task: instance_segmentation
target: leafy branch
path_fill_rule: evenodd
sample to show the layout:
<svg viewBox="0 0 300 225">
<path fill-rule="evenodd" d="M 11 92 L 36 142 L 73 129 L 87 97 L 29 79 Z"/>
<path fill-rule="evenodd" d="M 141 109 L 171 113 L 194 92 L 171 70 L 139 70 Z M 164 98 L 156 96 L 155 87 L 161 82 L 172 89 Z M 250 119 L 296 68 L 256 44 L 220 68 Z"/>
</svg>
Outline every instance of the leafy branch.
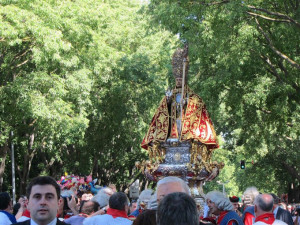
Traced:
<svg viewBox="0 0 300 225">
<path fill-rule="evenodd" d="M 222 0 L 224 1 L 216 2 L 218 1 L 208 3 L 204 1 L 202 2 L 198 2 L 192 1 L 188 3 L 191 4 L 196 5 L 194 4 L 200 5 L 204 5 L 209 6 L 216 5 L 225 4 L 230 2 L 230 0 Z"/>
<path fill-rule="evenodd" d="M 262 15 L 251 12 L 246 12 L 249 14 L 254 16 L 258 16 L 265 19 L 280 22 L 289 22 L 295 24 L 299 29 L 300 27 L 300 23 L 299 23 L 295 20 L 289 16 L 281 13 L 276 12 L 272 12 L 268 10 L 260 8 L 258 8 L 254 6 L 248 5 L 247 7 L 254 10 L 264 12 L 268 14 L 269 15 L 276 16 L 283 19 L 276 19 Z"/>
<path fill-rule="evenodd" d="M 294 67 L 300 70 L 300 65 L 296 62 L 291 59 L 286 55 L 281 52 L 276 48 L 275 47 L 272 42 L 272 41 L 267 33 L 264 31 L 259 22 L 256 17 L 255 20 L 260 32 L 261 32 L 267 41 L 269 46 L 273 51 L 275 53 L 280 57 L 285 60 L 289 63 Z"/>
</svg>

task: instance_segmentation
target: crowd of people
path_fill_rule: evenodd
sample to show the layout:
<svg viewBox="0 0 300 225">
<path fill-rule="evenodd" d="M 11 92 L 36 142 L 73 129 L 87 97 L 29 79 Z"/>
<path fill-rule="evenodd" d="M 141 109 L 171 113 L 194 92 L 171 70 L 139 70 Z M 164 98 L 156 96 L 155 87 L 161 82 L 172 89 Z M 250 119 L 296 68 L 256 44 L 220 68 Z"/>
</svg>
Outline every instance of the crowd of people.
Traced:
<svg viewBox="0 0 300 225">
<path fill-rule="evenodd" d="M 300 225 L 300 220 L 298 216 L 300 209 L 292 205 L 285 205 L 276 195 L 267 193 L 261 193 L 254 187 L 247 188 L 243 195 L 243 200 L 241 203 L 239 198 L 235 196 L 229 197 L 218 191 L 211 191 L 206 194 L 204 210 L 200 210 L 194 199 L 191 195 L 190 190 L 186 182 L 177 177 L 166 177 L 160 180 L 157 184 L 156 191 L 149 189 L 142 191 L 138 199 L 130 201 L 125 192 L 117 192 L 115 186 L 102 188 L 97 194 L 85 193 L 78 197 L 71 191 L 61 190 L 61 186 L 52 177 L 46 176 L 40 176 L 33 179 L 28 185 L 26 192 L 26 196 L 22 195 L 14 206 L 8 193 L 4 192 L 0 193 L 0 225 L 7 225 L 15 224 L 20 225 L 110 225 L 214 225 Z"/>
</svg>

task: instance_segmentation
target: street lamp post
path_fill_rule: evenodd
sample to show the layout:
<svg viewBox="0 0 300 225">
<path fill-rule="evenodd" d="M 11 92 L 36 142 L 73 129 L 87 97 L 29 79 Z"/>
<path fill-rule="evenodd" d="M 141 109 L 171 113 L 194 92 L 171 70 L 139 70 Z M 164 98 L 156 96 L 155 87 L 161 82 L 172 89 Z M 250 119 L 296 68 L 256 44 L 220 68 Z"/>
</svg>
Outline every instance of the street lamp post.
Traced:
<svg viewBox="0 0 300 225">
<path fill-rule="evenodd" d="M 11 140 L 12 138 L 11 145 L 11 152 L 12 168 L 12 185 L 13 199 L 12 197 L 13 201 L 13 204 L 16 204 L 16 192 L 15 177 L 15 164 L 14 149 L 13 137 L 14 135 L 13 131 L 11 131 Z"/>
<path fill-rule="evenodd" d="M 229 183 L 229 181 L 226 181 L 222 183 L 221 181 L 217 181 L 218 184 L 222 185 L 223 189 L 223 193 L 225 196 L 225 184 Z"/>
</svg>

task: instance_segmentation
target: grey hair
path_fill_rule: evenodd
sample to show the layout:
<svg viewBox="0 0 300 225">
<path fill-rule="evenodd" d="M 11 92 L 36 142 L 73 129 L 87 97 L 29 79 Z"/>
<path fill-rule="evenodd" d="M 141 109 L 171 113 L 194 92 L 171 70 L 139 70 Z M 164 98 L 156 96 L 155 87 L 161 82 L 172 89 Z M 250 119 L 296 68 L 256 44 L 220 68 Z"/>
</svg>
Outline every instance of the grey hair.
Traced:
<svg viewBox="0 0 300 225">
<path fill-rule="evenodd" d="M 218 191 L 210 191 L 212 192 L 208 192 L 205 197 L 207 201 L 207 199 L 208 199 L 214 203 L 217 207 L 220 210 L 229 211 L 233 211 L 234 209 L 232 204 L 228 198 L 222 193 Z"/>
<path fill-rule="evenodd" d="M 149 201 L 152 196 L 153 190 L 151 189 L 146 189 L 141 192 L 137 201 L 137 205 L 140 206 L 140 202 L 145 202 L 147 205 Z"/>
<path fill-rule="evenodd" d="M 270 197 L 269 199 L 264 199 L 262 194 L 258 194 L 260 195 L 257 195 L 254 201 L 254 204 L 259 207 L 262 211 L 267 212 L 272 212 L 273 207 L 273 203 L 274 201 L 272 195 L 268 194 L 264 194 L 267 195 L 271 196 Z"/>
<path fill-rule="evenodd" d="M 151 189 L 147 189 L 143 190 L 139 196 L 139 201 L 146 201 L 148 202 L 152 196 L 153 192 L 153 190 Z"/>
<path fill-rule="evenodd" d="M 162 178 L 164 179 L 159 180 L 157 184 L 157 189 L 160 185 L 168 183 L 180 183 L 182 188 L 184 189 L 187 194 L 191 195 L 191 194 L 190 190 L 186 182 L 183 180 L 177 177 L 171 176 L 167 177 Z"/>
<path fill-rule="evenodd" d="M 154 192 L 149 201 L 147 207 L 147 209 L 151 209 L 156 210 L 158 205 L 157 200 L 157 192 Z"/>
<path fill-rule="evenodd" d="M 110 196 L 107 194 L 105 189 L 100 189 L 102 190 L 99 190 L 97 194 L 90 200 L 96 202 L 100 205 L 100 208 L 102 208 L 108 205 L 109 204 L 109 200 Z"/>
<path fill-rule="evenodd" d="M 259 195 L 259 192 L 256 187 L 252 186 L 253 187 L 248 187 L 245 191 L 243 195 L 244 195 L 244 204 L 249 205 L 253 205 L 254 199 L 257 198 L 255 197 Z"/>
</svg>

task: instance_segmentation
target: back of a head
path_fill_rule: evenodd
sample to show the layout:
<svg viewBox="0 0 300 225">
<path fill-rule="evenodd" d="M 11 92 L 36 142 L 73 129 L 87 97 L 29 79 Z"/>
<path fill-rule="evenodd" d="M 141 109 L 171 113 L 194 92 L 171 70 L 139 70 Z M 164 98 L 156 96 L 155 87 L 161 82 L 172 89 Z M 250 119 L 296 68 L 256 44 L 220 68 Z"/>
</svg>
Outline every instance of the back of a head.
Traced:
<svg viewBox="0 0 300 225">
<path fill-rule="evenodd" d="M 148 209 L 139 214 L 135 220 L 134 219 L 133 225 L 156 225 L 156 210 L 148 210 Z"/>
<path fill-rule="evenodd" d="M 154 192 L 151 197 L 148 203 L 147 208 L 147 209 L 151 209 L 156 210 L 158 205 L 157 200 L 157 194 L 158 193 Z"/>
<path fill-rule="evenodd" d="M 111 197 L 110 195 L 109 202 L 109 207 L 113 209 L 120 210 L 125 210 L 125 206 L 128 205 L 128 199 L 125 193 L 121 192 L 118 192 L 114 193 Z"/>
<path fill-rule="evenodd" d="M 234 209 L 232 204 L 228 198 L 222 193 L 218 191 L 211 191 L 206 194 L 205 198 L 210 200 L 216 205 L 219 210 L 229 211 L 233 211 Z"/>
<path fill-rule="evenodd" d="M 253 187 L 248 187 L 243 194 L 244 198 L 244 204 L 248 206 L 249 205 L 253 205 L 254 199 L 257 198 L 255 197 L 259 195 L 259 192 L 256 187 L 252 186 Z"/>
<path fill-rule="evenodd" d="M 157 184 L 157 189 L 160 185 L 170 183 L 179 183 L 185 191 L 185 193 L 189 194 L 190 196 L 190 190 L 186 182 L 183 180 L 177 177 L 171 176 L 167 177 L 162 178 L 164 179 L 159 180 Z"/>
<path fill-rule="evenodd" d="M 143 190 L 140 194 L 138 199 L 138 203 L 143 202 L 148 203 L 152 196 L 153 192 L 153 190 L 151 189 L 147 189 Z"/>
<path fill-rule="evenodd" d="M 177 192 L 166 195 L 163 199 L 162 199 L 158 207 L 157 214 L 157 225 L 198 225 L 199 223 L 197 208 L 196 204 L 193 198 L 187 194 L 182 192 Z"/>
<path fill-rule="evenodd" d="M 0 210 L 4 210 L 7 209 L 10 203 L 11 199 L 8 193 L 6 192 L 1 192 L 0 195 Z"/>
<path fill-rule="evenodd" d="M 80 211 L 78 212 L 83 213 L 89 215 L 90 215 L 95 212 L 99 210 L 99 204 L 97 202 L 93 201 L 89 200 L 91 201 L 83 201 L 82 205 L 80 207 Z"/>
<path fill-rule="evenodd" d="M 100 208 L 102 208 L 108 205 L 109 199 L 110 197 L 111 196 L 106 193 L 106 189 L 102 189 L 99 191 L 98 192 L 94 197 L 93 196 L 91 200 L 98 203 L 100 206 Z"/>
<path fill-rule="evenodd" d="M 255 199 L 254 203 L 256 206 L 257 207 L 262 211 L 267 213 L 271 213 L 273 209 L 273 199 L 272 195 L 268 194 L 259 194 Z"/>
<path fill-rule="evenodd" d="M 39 176 L 34 178 L 33 178 L 27 187 L 26 191 L 28 199 L 29 199 L 31 192 L 33 186 L 38 185 L 51 185 L 55 188 L 57 195 L 57 197 L 59 200 L 61 191 L 60 187 L 55 180 L 55 179 L 49 176 Z"/>
</svg>

